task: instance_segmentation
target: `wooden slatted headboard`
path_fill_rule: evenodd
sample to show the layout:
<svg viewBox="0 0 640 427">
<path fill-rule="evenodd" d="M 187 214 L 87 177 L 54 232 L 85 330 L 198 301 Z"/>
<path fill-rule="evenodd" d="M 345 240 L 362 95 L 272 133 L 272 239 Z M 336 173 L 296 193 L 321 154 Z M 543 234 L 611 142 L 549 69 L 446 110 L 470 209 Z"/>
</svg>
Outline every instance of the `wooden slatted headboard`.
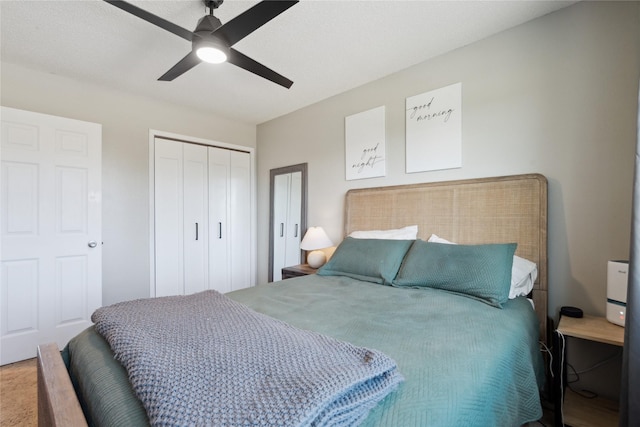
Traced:
<svg viewBox="0 0 640 427">
<path fill-rule="evenodd" d="M 547 306 L 548 302 L 547 273 L 547 179 L 539 174 L 509 176 L 350 190 L 346 193 L 344 230 L 346 235 L 353 231 L 400 228 L 409 225 L 418 224 L 419 238 L 426 240 L 432 233 L 451 241 L 463 244 L 504 243 L 514 242 L 518 244 L 516 254 L 536 263 L 538 267 L 538 275 L 532 295 L 540 322 L 540 337 L 547 344 Z"/>
</svg>

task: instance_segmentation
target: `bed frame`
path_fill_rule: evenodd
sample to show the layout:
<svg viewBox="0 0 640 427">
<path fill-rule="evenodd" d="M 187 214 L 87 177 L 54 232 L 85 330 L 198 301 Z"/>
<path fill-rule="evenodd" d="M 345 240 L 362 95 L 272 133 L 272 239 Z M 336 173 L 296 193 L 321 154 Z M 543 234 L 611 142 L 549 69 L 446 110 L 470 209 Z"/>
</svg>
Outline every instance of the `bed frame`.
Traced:
<svg viewBox="0 0 640 427">
<path fill-rule="evenodd" d="M 39 427 L 72 426 L 84 427 L 87 423 L 77 397 L 67 370 L 56 343 L 50 343 L 39 346 L 37 351 L 38 423 Z"/>
<path fill-rule="evenodd" d="M 419 238 L 427 239 L 432 233 L 452 241 L 465 244 L 518 242 L 517 254 L 536 263 L 539 271 L 532 295 L 540 322 L 540 335 L 543 342 L 547 342 L 547 183 L 545 176 L 537 174 L 521 175 L 351 190 L 346 193 L 344 230 L 346 236 L 350 231 L 398 228 L 416 223 L 419 227 Z M 86 422 L 65 366 L 56 344 L 47 344 L 38 347 L 38 418 L 40 426 L 85 426 Z"/>
</svg>

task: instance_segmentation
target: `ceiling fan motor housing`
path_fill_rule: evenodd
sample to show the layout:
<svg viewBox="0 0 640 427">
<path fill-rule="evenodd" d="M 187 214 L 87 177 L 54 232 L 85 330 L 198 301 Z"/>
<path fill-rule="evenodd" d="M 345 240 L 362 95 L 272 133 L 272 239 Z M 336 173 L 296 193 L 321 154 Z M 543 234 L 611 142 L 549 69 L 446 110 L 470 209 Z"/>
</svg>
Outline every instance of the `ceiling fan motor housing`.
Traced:
<svg viewBox="0 0 640 427">
<path fill-rule="evenodd" d="M 205 15 L 199 20 L 195 29 L 194 33 L 198 34 L 206 32 L 210 34 L 222 26 L 221 21 L 216 17 L 212 15 Z"/>
<path fill-rule="evenodd" d="M 192 48 L 194 52 L 199 48 L 205 46 L 203 45 L 211 46 L 223 52 L 227 55 L 229 54 L 229 46 L 226 40 L 220 39 L 222 38 L 212 33 L 219 28 L 222 24 L 218 18 L 212 15 L 206 15 L 199 20 L 194 33 L 199 37 L 194 37 L 192 41 Z"/>
</svg>

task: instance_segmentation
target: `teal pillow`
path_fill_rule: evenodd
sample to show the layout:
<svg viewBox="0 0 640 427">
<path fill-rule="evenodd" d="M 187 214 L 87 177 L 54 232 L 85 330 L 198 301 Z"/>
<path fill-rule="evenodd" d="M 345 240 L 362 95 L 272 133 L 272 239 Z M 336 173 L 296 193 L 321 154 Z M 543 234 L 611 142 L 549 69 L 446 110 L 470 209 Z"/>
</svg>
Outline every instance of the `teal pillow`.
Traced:
<svg viewBox="0 0 640 427">
<path fill-rule="evenodd" d="M 327 276 L 346 276 L 360 280 L 383 284 L 391 284 L 401 266 L 403 258 L 413 243 L 413 240 L 360 239 L 346 237 L 340 244 L 328 262 L 318 270 L 317 274 Z"/>
<path fill-rule="evenodd" d="M 88 422 L 88 426 L 148 426 L 149 422 L 146 412 L 141 402 L 136 396 L 130 384 L 126 370 L 114 357 L 109 345 L 102 336 L 98 334 L 92 326 L 70 340 L 63 353 L 68 359 L 70 376 Z"/>
<path fill-rule="evenodd" d="M 511 281 L 511 273 L 514 253 L 518 244 L 455 245 L 427 242 L 420 240 L 415 242 L 406 256 L 398 275 L 393 282 L 393 286 L 418 288 L 423 287 L 435 288 L 467 295 L 481 300 L 496 307 L 500 307 L 508 300 Z"/>
</svg>

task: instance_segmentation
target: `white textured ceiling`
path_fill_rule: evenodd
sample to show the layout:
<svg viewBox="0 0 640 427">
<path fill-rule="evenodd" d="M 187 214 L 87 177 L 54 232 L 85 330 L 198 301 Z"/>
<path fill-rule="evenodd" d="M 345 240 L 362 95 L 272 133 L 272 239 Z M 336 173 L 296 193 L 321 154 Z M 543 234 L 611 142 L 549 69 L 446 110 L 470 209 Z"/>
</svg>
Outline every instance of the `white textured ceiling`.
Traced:
<svg viewBox="0 0 640 427">
<path fill-rule="evenodd" d="M 303 0 L 235 45 L 236 49 L 294 81 L 293 86 L 288 90 L 230 64 L 213 65 L 201 64 L 171 82 L 161 82 L 156 79 L 190 51 L 190 42 L 99 0 L 67 1 L 18 1 L 0 0 L 1 60 L 82 81 L 155 98 L 253 124 L 258 124 L 387 75 L 574 3 L 569 1 L 413 1 Z M 130 1 L 140 7 L 192 31 L 198 19 L 206 13 L 202 0 L 177 1 Z M 224 23 L 254 5 L 256 1 L 226 0 L 215 14 Z"/>
</svg>

